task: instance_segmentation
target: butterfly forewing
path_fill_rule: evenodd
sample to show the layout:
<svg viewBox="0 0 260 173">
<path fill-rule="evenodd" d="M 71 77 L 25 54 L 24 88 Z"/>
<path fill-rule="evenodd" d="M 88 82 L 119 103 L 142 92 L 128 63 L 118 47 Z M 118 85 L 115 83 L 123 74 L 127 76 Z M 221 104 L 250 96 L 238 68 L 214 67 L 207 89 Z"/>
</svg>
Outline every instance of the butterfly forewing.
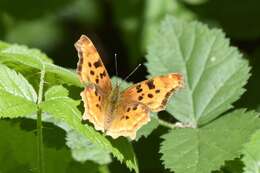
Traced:
<svg viewBox="0 0 260 173">
<path fill-rule="evenodd" d="M 93 123 L 96 129 L 99 130 L 104 131 L 104 124 L 106 112 L 105 111 L 105 105 L 107 105 L 106 100 L 104 96 L 100 90 L 93 84 L 91 84 L 87 86 L 81 93 L 82 100 L 84 101 L 84 105 L 85 111 L 83 116 L 83 120 L 88 120 L 92 123 Z"/>
<path fill-rule="evenodd" d="M 83 35 L 82 35 L 79 40 L 75 43 L 75 46 L 78 52 L 79 61 L 78 62 L 77 68 L 77 72 L 79 76 L 82 83 L 93 83 L 100 87 L 102 91 L 106 94 L 110 93 L 112 89 L 111 81 L 109 76 L 103 63 L 95 47 L 91 41 L 87 36 Z"/>
<path fill-rule="evenodd" d="M 170 97 L 174 92 L 175 91 L 181 87 L 182 87 L 183 80 L 181 75 L 176 73 L 170 73 L 170 74 L 162 76 L 155 77 L 151 79 L 143 81 L 132 86 L 126 89 L 126 90 L 122 92 L 121 96 L 123 99 L 121 100 L 127 99 L 133 101 L 139 102 L 145 105 L 152 111 L 157 112 L 165 109 L 165 107 Z"/>
</svg>

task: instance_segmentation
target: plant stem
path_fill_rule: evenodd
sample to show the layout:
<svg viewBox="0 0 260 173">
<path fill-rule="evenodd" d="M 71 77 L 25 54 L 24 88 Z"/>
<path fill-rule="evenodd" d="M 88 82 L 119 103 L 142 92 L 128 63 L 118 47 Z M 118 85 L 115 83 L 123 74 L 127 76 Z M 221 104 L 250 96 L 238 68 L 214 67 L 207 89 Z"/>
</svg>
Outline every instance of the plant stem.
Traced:
<svg viewBox="0 0 260 173">
<path fill-rule="evenodd" d="M 171 129 L 175 129 L 176 128 L 175 124 L 170 123 L 159 118 L 158 117 L 158 121 L 160 125 Z"/>
<path fill-rule="evenodd" d="M 43 87 L 44 83 L 45 69 L 44 64 L 43 67 L 41 71 L 40 81 L 39 85 L 38 96 L 37 102 L 38 106 L 37 117 L 37 161 L 38 169 L 39 173 L 44 173 L 44 165 L 43 148 L 43 142 L 42 125 L 42 111 L 39 105 L 42 101 L 43 93 Z"/>
</svg>

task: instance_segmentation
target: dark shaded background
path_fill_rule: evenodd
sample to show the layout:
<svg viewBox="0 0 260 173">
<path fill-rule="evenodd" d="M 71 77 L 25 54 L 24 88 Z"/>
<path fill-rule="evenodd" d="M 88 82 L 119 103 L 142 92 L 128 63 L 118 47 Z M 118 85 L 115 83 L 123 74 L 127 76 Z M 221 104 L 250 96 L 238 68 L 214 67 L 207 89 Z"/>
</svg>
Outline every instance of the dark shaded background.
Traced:
<svg viewBox="0 0 260 173">
<path fill-rule="evenodd" d="M 73 44 L 79 38 L 81 34 L 85 34 L 91 38 L 99 51 L 106 66 L 111 76 L 115 75 L 114 56 L 115 52 L 118 56 L 118 69 L 120 77 L 124 77 L 139 63 L 145 63 L 146 48 L 154 33 L 165 15 L 170 14 L 187 21 L 196 20 L 202 21 L 212 27 L 221 28 L 230 39 L 232 46 L 237 46 L 249 61 L 252 67 L 251 71 L 252 75 L 247 86 L 247 91 L 236 104 L 237 107 L 246 107 L 250 109 L 260 109 L 259 105 L 260 101 L 260 81 L 259 77 L 260 71 L 258 66 L 260 65 L 260 0 L 254 0 L 182 0 L 133 0 L 129 1 L 115 0 L 32 0 L 0 0 L 0 39 L 12 43 L 16 43 L 23 44 L 40 49 L 53 59 L 56 64 L 64 67 L 76 69 L 77 57 Z M 168 172 L 162 166 L 158 152 L 161 139 L 157 138 L 168 129 L 160 128 L 153 132 L 151 136 L 147 139 L 142 139 L 138 142 L 134 144 L 136 153 L 139 161 L 140 172 Z M 147 74 L 145 67 L 143 65 L 129 80 L 136 82 L 144 79 Z M 113 162 L 110 166 L 111 172 L 127 172 L 127 169 L 118 162 Z M 64 144 L 64 137 L 55 138 L 57 145 Z M 223 170 L 228 173 L 228 162 L 226 166 Z"/>
</svg>

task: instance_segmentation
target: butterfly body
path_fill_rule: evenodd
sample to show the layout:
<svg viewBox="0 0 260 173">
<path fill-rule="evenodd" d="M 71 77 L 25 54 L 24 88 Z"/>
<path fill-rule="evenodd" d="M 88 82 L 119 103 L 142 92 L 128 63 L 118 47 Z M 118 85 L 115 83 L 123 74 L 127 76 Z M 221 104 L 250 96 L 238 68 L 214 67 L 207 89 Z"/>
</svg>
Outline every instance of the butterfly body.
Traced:
<svg viewBox="0 0 260 173">
<path fill-rule="evenodd" d="M 79 76 L 82 83 L 87 84 L 85 88 L 81 93 L 81 96 L 84 102 L 85 111 L 83 116 L 83 120 L 87 120 L 94 124 L 95 129 L 99 130 L 114 138 L 121 136 L 127 136 L 134 140 L 137 130 L 145 124 L 150 121 L 149 112 L 157 112 L 165 109 L 167 103 L 171 95 L 182 86 L 182 76 L 177 73 L 170 73 L 166 75 L 158 76 L 148 80 L 143 81 L 129 87 L 121 92 L 117 83 L 113 89 L 111 81 L 99 55 L 96 50 L 93 44 L 86 36 L 82 35 L 80 39 L 74 44 L 78 52 L 79 60 L 77 70 Z"/>
</svg>

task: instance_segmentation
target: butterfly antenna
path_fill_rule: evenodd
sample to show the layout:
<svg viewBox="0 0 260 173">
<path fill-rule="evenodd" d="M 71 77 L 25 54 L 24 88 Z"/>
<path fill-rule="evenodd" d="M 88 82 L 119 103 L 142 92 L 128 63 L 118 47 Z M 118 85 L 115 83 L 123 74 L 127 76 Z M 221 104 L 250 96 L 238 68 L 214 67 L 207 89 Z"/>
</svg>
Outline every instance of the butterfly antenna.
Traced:
<svg viewBox="0 0 260 173">
<path fill-rule="evenodd" d="M 117 54 L 115 52 L 115 68 L 116 76 L 118 76 L 118 71 L 117 58 Z"/>
<path fill-rule="evenodd" d="M 118 70 L 117 59 L 117 55 L 116 52 L 114 58 L 115 56 L 115 71 L 117 78 L 118 76 Z M 117 79 L 117 86 L 119 86 L 119 81 Z"/>
<path fill-rule="evenodd" d="M 133 69 L 135 70 L 131 70 L 133 71 L 123 79 L 124 81 L 128 79 L 131 75 L 137 71 L 137 69 L 143 64 L 139 64 Z"/>
</svg>

